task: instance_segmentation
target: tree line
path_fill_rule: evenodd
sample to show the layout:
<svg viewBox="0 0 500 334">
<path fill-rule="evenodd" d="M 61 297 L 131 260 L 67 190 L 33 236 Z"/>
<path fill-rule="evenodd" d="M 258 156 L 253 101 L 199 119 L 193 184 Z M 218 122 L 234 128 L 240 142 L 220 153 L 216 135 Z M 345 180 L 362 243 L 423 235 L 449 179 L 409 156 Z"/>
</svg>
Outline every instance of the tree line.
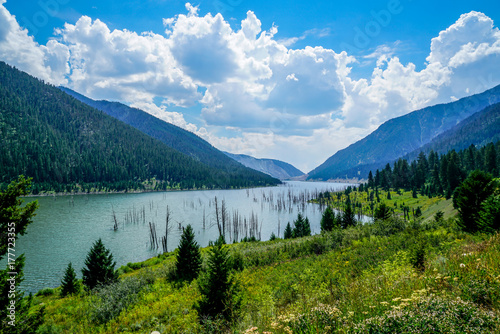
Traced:
<svg viewBox="0 0 500 334">
<path fill-rule="evenodd" d="M 498 177 L 500 172 L 500 140 L 495 143 L 491 143 L 479 148 L 471 144 L 467 149 L 457 152 L 453 150 L 440 155 L 432 151 L 427 155 L 421 152 L 416 160 L 409 162 L 405 159 L 401 158 L 394 162 L 392 168 L 389 163 L 381 170 L 376 170 L 375 175 L 370 171 L 368 177 L 367 186 L 372 189 L 379 187 L 387 191 L 391 188 L 408 190 L 417 193 L 431 197 L 440 195 L 447 198 L 451 198 L 455 190 L 467 177 L 473 170 L 479 170 L 490 174 L 494 177 Z"/>
</svg>

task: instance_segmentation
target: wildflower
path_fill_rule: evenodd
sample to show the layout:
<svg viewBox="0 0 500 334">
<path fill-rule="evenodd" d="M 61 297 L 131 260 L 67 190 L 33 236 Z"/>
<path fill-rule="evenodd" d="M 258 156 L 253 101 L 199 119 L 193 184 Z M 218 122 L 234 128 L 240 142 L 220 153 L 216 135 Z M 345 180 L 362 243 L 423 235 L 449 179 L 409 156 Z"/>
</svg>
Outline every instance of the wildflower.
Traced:
<svg viewBox="0 0 500 334">
<path fill-rule="evenodd" d="M 462 268 L 466 267 L 465 266 L 465 264 L 461 263 L 460 266 Z"/>
<path fill-rule="evenodd" d="M 398 297 L 391 300 L 394 302 L 396 302 L 400 300 L 401 298 L 402 297 Z"/>
<path fill-rule="evenodd" d="M 389 303 L 385 301 L 383 301 L 381 302 L 379 303 L 385 306 L 389 304 Z"/>
</svg>

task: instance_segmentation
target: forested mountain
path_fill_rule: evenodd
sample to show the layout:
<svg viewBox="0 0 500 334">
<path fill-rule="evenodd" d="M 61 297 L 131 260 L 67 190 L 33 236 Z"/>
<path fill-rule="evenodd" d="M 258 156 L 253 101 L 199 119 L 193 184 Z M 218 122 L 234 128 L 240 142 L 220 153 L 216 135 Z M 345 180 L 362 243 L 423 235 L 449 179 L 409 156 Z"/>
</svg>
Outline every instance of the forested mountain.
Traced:
<svg viewBox="0 0 500 334">
<path fill-rule="evenodd" d="M 247 168 L 232 159 L 195 134 L 157 118 L 148 113 L 136 108 L 132 108 L 118 102 L 98 101 L 91 99 L 64 87 L 59 87 L 60 89 L 84 103 L 101 111 L 135 128 L 148 135 L 161 141 L 167 145 L 209 166 L 223 170 L 228 173 L 231 177 L 240 178 L 244 177 L 255 178 L 263 177 L 251 169 Z"/>
<path fill-rule="evenodd" d="M 227 156 L 244 165 L 245 166 L 261 172 L 265 173 L 281 180 L 284 180 L 303 175 L 305 174 L 299 170 L 292 165 L 288 163 L 279 160 L 271 159 L 258 159 L 251 156 L 240 154 L 233 154 L 228 152 L 224 152 Z"/>
<path fill-rule="evenodd" d="M 213 168 L 171 148 L 163 143 L 112 117 L 75 99 L 62 91 L 8 65 L 0 61 L 0 135 L 2 139 L 0 150 L 0 183 L 7 183 L 21 174 L 32 177 L 34 182 L 34 192 L 45 190 L 63 191 L 97 189 L 116 190 L 135 189 L 143 187 L 143 181 L 150 180 L 150 185 L 155 189 L 186 188 L 224 188 L 275 184 L 279 181 L 261 173 L 229 173 L 223 170 Z"/>
<path fill-rule="evenodd" d="M 415 160 L 418 156 L 420 152 L 428 153 L 431 151 L 442 154 L 452 150 L 459 151 L 468 148 L 471 144 L 480 147 L 484 146 L 491 142 L 497 142 L 500 138 L 500 102 L 482 110 L 474 114 L 461 122 L 449 130 L 444 132 L 436 137 L 429 143 L 403 157 L 410 161 Z"/>
<path fill-rule="evenodd" d="M 344 149 L 339 151 L 328 159 L 321 165 L 309 173 L 309 179 L 328 179 L 340 177 L 363 177 L 369 171 L 419 149 L 430 142 L 439 135 L 452 128 L 468 117 L 481 110 L 500 101 L 500 85 L 487 91 L 446 104 L 441 104 L 424 108 L 386 122 L 368 136 Z"/>
</svg>

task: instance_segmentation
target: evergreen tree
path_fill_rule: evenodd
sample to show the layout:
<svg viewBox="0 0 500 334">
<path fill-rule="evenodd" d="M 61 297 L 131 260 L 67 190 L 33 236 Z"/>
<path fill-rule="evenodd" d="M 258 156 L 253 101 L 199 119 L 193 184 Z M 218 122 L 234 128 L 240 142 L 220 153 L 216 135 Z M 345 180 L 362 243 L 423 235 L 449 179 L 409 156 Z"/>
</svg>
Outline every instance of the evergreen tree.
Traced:
<svg viewBox="0 0 500 334">
<path fill-rule="evenodd" d="M 284 239 L 289 239 L 293 237 L 293 231 L 291 227 L 290 222 L 288 222 L 284 231 Z"/>
<path fill-rule="evenodd" d="M 386 220 L 390 218 L 392 213 L 391 209 L 383 202 L 375 209 L 374 214 L 374 219 L 377 220 Z"/>
<path fill-rule="evenodd" d="M 84 262 L 86 267 L 82 269 L 83 279 L 83 284 L 90 290 L 91 290 L 100 285 L 107 285 L 116 282 L 118 278 L 118 274 L 114 269 L 117 262 L 113 262 L 113 256 L 110 251 L 110 250 L 105 247 L 100 237 L 93 245 L 88 254 Z"/>
<path fill-rule="evenodd" d="M 500 180 L 497 179 L 496 184 L 497 188 L 495 193 L 487 198 L 483 203 L 481 207 L 479 223 L 481 230 L 487 232 L 492 233 L 496 231 L 500 231 Z"/>
<path fill-rule="evenodd" d="M 453 197 L 453 206 L 458 210 L 459 216 L 459 224 L 462 229 L 467 232 L 476 232 L 480 230 L 480 210 L 483 203 L 494 192 L 495 186 L 491 175 L 482 171 L 476 170 L 470 174 L 468 178 L 455 190 Z"/>
<path fill-rule="evenodd" d="M 369 172 L 368 179 L 368 186 L 369 188 L 373 188 L 375 185 L 374 179 L 373 176 L 371 169 Z"/>
<path fill-rule="evenodd" d="M 497 175 L 497 156 L 495 146 L 492 142 L 486 146 L 485 153 L 485 164 L 484 162 L 485 167 L 485 171 L 493 175 Z"/>
<path fill-rule="evenodd" d="M 196 308 L 202 320 L 208 318 L 213 319 L 220 315 L 225 321 L 230 322 L 237 317 L 240 306 L 240 302 L 238 294 L 238 286 L 231 274 L 231 270 L 230 265 L 231 261 L 229 253 L 220 238 L 210 249 L 207 261 L 207 270 L 199 282 L 199 287 L 201 299 Z"/>
<path fill-rule="evenodd" d="M 292 237 L 295 238 L 307 236 L 310 236 L 311 234 L 310 224 L 308 218 L 304 218 L 301 213 L 298 213 L 297 219 L 294 223 L 295 227 L 293 229 L 292 233 Z"/>
<path fill-rule="evenodd" d="M 357 225 L 356 224 L 355 214 L 351 204 L 350 197 L 347 197 L 345 207 L 342 218 L 342 228 L 346 228 Z"/>
<path fill-rule="evenodd" d="M 62 286 L 61 295 L 64 296 L 76 293 L 78 292 L 80 287 L 73 267 L 72 266 L 71 262 L 70 262 L 67 267 L 65 271 L 65 274 L 61 282 L 61 288 Z"/>
<path fill-rule="evenodd" d="M 178 279 L 189 281 L 196 279 L 200 270 L 202 262 L 201 254 L 199 246 L 195 240 L 195 234 L 190 224 L 184 230 L 182 235 L 176 255 L 176 275 Z"/>
<path fill-rule="evenodd" d="M 327 207 L 323 213 L 322 216 L 320 224 L 322 232 L 331 231 L 335 226 L 336 221 L 336 217 L 334 212 L 330 206 L 327 206 Z"/>
<path fill-rule="evenodd" d="M 0 270 L 0 322 L 2 330 L 1 332 L 6 334 L 23 333 L 34 333 L 41 324 L 43 320 L 44 306 L 33 312 L 28 312 L 32 304 L 32 299 L 31 295 L 26 298 L 20 289 L 19 285 L 24 279 L 23 271 L 25 259 L 24 254 L 18 255 L 9 252 L 9 247 L 14 247 L 16 241 L 19 235 L 25 235 L 27 226 L 32 223 L 32 219 L 35 215 L 35 211 L 38 207 L 38 201 L 33 201 L 23 206 L 23 201 L 20 197 L 29 194 L 29 190 L 31 185 L 31 178 L 26 179 L 22 174 L 16 181 L 12 181 L 4 191 L 0 191 L 0 261 L 8 253 L 7 262 L 7 266 L 5 270 Z M 13 296 L 11 290 L 12 283 L 15 287 L 15 295 Z M 14 311 L 12 311 L 13 302 L 15 306 Z"/>
</svg>

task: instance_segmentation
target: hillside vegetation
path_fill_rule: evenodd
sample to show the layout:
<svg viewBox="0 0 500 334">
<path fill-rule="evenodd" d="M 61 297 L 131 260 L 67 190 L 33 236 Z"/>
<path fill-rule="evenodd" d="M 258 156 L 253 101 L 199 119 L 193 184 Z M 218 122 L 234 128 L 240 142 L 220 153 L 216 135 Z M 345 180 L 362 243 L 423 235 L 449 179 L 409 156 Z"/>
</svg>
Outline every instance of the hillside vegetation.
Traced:
<svg viewBox="0 0 500 334">
<path fill-rule="evenodd" d="M 452 149 L 460 150 L 472 144 L 480 145 L 484 142 L 495 140 L 493 136 L 484 138 L 487 131 L 473 131 L 483 126 L 492 131 L 493 135 L 498 135 L 498 127 L 488 128 L 488 124 L 495 121 L 498 116 L 492 109 L 482 115 L 495 118 L 478 124 L 471 119 L 467 120 L 470 116 L 490 106 L 500 102 L 500 85 L 482 93 L 463 98 L 455 102 L 427 107 L 387 121 L 372 133 L 361 140 L 336 153 L 319 166 L 309 173 L 308 179 L 324 180 L 349 177 L 364 177 L 371 170 L 381 168 L 386 164 L 415 151 L 419 153 L 423 146 L 429 143 L 439 135 L 454 128 L 448 139 L 442 138 L 445 152 Z M 461 127 L 456 125 L 466 120 L 467 126 Z M 467 132 L 467 136 L 460 132 Z"/>
<path fill-rule="evenodd" d="M 213 168 L 171 148 L 159 141 L 97 110 L 82 103 L 53 86 L 49 85 L 0 61 L 0 134 L 2 141 L 0 148 L 0 186 L 4 186 L 21 174 L 33 178 L 34 184 L 32 190 L 34 194 L 44 191 L 68 192 L 75 191 L 158 189 L 226 188 L 271 185 L 279 183 L 279 181 L 263 174 L 250 170 L 248 174 L 240 173 L 233 174 L 220 169 Z"/>
<path fill-rule="evenodd" d="M 240 307 L 230 325 L 220 320 L 199 322 L 196 306 L 201 297 L 198 286 L 203 279 L 203 275 L 188 283 L 175 280 L 175 253 L 164 254 L 142 263 L 130 264 L 119 269 L 120 281 L 91 293 L 83 292 L 64 298 L 60 297 L 60 288 L 42 290 L 35 296 L 33 310 L 45 307 L 44 321 L 36 333 L 150 333 L 155 330 L 164 333 L 242 332 L 250 333 L 497 333 L 500 329 L 500 234 L 466 234 L 458 228 L 453 217 L 446 219 L 425 209 L 421 217 L 404 221 L 395 217 L 345 229 L 338 229 L 309 237 L 261 242 L 245 242 L 226 246 L 231 256 L 230 264 L 240 300 Z M 425 207 L 427 199 L 420 197 L 410 208 Z M 208 248 L 202 249 L 203 264 L 202 271 L 206 271 Z M 446 203 L 442 198 L 428 208 Z"/>
<path fill-rule="evenodd" d="M 155 117 L 142 110 L 130 107 L 118 102 L 100 101 L 93 100 L 64 87 L 60 87 L 60 89 L 82 102 L 103 112 L 123 122 L 160 141 L 170 147 L 208 166 L 224 171 L 231 179 L 240 180 L 244 179 L 251 180 L 257 180 L 262 179 L 271 184 L 275 182 L 266 176 L 259 173 L 252 169 L 247 168 L 231 159 L 207 142 L 193 133 Z"/>
</svg>

